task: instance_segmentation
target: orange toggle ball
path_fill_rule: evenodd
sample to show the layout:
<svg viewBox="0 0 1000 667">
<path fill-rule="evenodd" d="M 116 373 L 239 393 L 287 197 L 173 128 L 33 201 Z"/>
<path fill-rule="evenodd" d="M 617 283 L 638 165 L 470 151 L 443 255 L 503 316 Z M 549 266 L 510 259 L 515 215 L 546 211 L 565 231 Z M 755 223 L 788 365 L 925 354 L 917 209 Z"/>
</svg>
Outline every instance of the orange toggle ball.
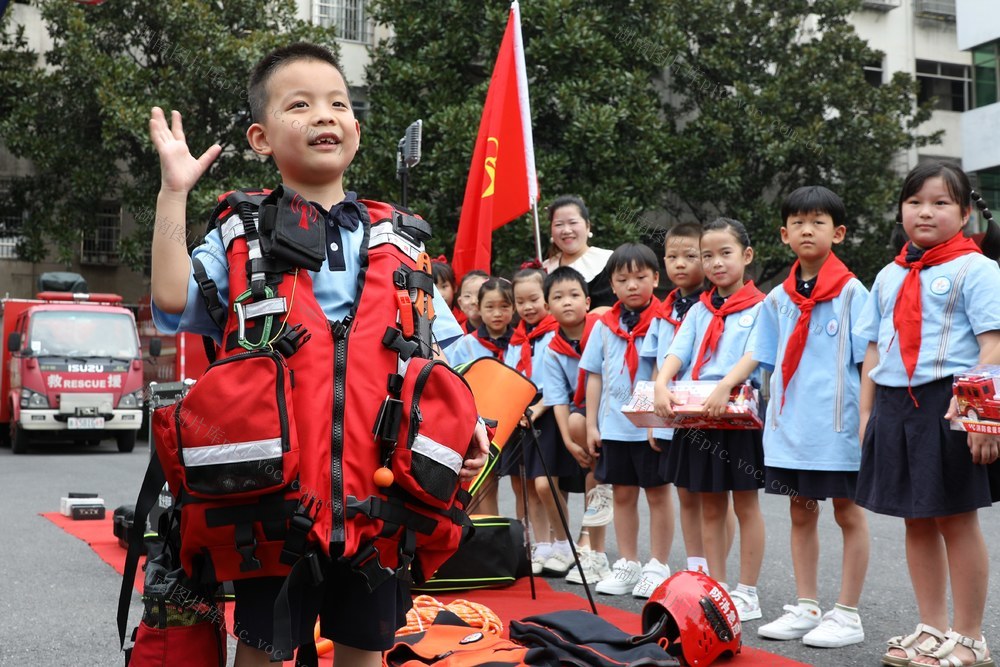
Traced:
<svg viewBox="0 0 1000 667">
<path fill-rule="evenodd" d="M 376 486 L 383 488 L 391 486 L 394 481 L 394 475 L 392 471 L 385 467 L 380 467 L 375 472 L 373 476 L 373 480 Z"/>
</svg>

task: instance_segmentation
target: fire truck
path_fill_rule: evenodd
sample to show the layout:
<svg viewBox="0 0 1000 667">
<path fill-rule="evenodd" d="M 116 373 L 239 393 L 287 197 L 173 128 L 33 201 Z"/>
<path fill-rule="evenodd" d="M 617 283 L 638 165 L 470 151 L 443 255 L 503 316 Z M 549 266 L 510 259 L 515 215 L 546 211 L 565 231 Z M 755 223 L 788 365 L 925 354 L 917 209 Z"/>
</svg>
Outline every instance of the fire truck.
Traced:
<svg viewBox="0 0 1000 667">
<path fill-rule="evenodd" d="M 132 452 L 143 418 L 143 363 L 134 315 L 124 306 L 120 295 L 42 291 L 33 299 L 2 298 L 4 341 L 2 375 L 0 383 L 0 437 L 8 439 L 14 453 L 21 454 L 33 445 L 52 440 L 69 440 L 91 443 L 113 437 L 120 452 Z"/>
<path fill-rule="evenodd" d="M 976 422 L 983 420 L 1000 420 L 1000 395 L 995 384 L 995 379 L 1000 368 L 993 366 L 977 366 L 969 371 L 955 377 L 954 386 L 954 392 L 958 405 L 959 414 L 971 421 Z"/>
</svg>

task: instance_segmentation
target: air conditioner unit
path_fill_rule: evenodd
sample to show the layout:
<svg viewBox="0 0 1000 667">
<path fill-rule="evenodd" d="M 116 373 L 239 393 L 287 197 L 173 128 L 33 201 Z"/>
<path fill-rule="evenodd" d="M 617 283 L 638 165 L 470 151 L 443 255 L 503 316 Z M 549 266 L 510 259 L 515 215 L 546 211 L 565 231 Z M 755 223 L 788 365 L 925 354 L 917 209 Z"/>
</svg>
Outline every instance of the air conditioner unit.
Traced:
<svg viewBox="0 0 1000 667">
<path fill-rule="evenodd" d="M 951 21 L 955 21 L 956 15 L 956 5 L 955 0 L 915 0 L 914 7 L 915 15 L 919 17 L 937 20 Z"/>
<path fill-rule="evenodd" d="M 899 7 L 901 4 L 901 0 L 862 0 L 862 8 L 873 9 L 873 10 L 886 12 Z"/>
</svg>

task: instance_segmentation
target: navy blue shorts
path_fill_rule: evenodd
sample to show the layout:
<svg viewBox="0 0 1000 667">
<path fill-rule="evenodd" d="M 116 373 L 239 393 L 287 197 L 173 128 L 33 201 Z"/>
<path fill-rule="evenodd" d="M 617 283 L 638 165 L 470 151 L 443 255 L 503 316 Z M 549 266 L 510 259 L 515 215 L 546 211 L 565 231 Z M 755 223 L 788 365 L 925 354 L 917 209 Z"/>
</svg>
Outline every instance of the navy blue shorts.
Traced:
<svg viewBox="0 0 1000 667">
<path fill-rule="evenodd" d="M 595 479 L 600 482 L 628 486 L 636 486 L 642 488 L 656 488 L 670 482 L 660 474 L 660 463 L 661 453 L 653 450 L 647 441 L 618 441 L 602 439 L 602 445 L 598 452 L 598 457 L 595 469 Z"/>
<path fill-rule="evenodd" d="M 318 615 L 321 625 L 321 636 L 341 644 L 368 651 L 383 651 L 393 647 L 396 630 L 406 624 L 406 613 L 412 605 L 408 584 L 393 576 L 371 593 L 358 574 L 342 561 L 337 560 L 326 567 L 323 582 L 303 597 L 307 599 L 291 602 L 293 613 L 292 625 L 293 637 L 300 645 L 314 642 L 315 621 Z M 284 579 L 279 576 L 234 581 L 235 599 L 233 632 L 238 639 L 252 648 L 268 652 L 273 643 L 273 607 Z M 293 616 L 297 608 L 299 613 L 298 619 Z"/>
</svg>

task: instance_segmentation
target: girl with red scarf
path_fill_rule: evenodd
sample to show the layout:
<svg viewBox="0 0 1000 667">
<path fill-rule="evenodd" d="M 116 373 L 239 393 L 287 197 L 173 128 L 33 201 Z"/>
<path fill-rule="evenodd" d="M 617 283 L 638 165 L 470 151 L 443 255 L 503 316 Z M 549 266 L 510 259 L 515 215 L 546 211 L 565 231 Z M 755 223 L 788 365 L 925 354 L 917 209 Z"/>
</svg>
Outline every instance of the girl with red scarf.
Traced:
<svg viewBox="0 0 1000 667">
<path fill-rule="evenodd" d="M 703 543 L 711 575 L 725 585 L 727 540 L 726 525 L 730 491 L 740 530 L 740 579 L 737 588 L 730 593 L 742 621 L 753 620 L 762 616 L 756 588 L 764 551 L 764 524 L 757 491 L 763 486 L 763 452 L 761 431 L 678 429 L 667 452 L 666 472 L 669 480 L 692 493 L 701 494 Z M 676 401 L 667 387 L 674 377 L 684 380 L 721 380 L 747 353 L 747 343 L 764 297 L 751 281 L 744 282 L 745 267 L 754 259 L 749 237 L 742 222 L 720 217 L 705 226 L 700 242 L 702 267 L 713 287 L 691 308 L 673 340 L 661 365 L 654 389 L 654 410 L 663 417 L 673 416 L 671 407 Z"/>
<path fill-rule="evenodd" d="M 905 179 L 899 200 L 897 218 L 909 238 L 897 257 L 878 274 L 855 332 L 869 341 L 863 367 L 860 410 L 862 453 L 856 500 L 863 508 L 905 519 L 907 560 L 919 611 L 918 624 L 912 633 L 891 638 L 882 662 L 889 665 L 993 665 L 981 628 L 988 587 L 988 556 L 976 511 L 991 504 L 988 466 L 998 459 L 998 437 L 950 430 L 946 420 L 956 416 L 952 394 L 953 376 L 979 364 L 1000 364 L 1000 267 L 963 233 L 975 197 L 966 174 L 954 163 L 936 161 L 918 165 Z M 985 211 L 989 226 L 983 247 L 995 240 L 1000 232 Z M 949 620 L 947 586 L 949 580 L 955 615 Z"/>
<path fill-rule="evenodd" d="M 645 576 L 650 564 L 666 564 L 673 536 L 669 485 L 659 472 L 660 453 L 649 446 L 646 429 L 634 426 L 620 411 L 632 395 L 636 382 L 650 376 L 652 365 L 648 359 L 641 359 L 638 352 L 660 303 L 652 294 L 658 279 L 658 264 L 655 254 L 645 245 L 626 243 L 615 250 L 608 262 L 612 286 L 619 301 L 595 324 L 578 367 L 588 372 L 586 400 L 587 441 L 590 454 L 597 457 L 595 476 L 598 482 L 612 484 L 615 531 L 620 559 L 613 566 L 611 575 L 597 584 L 596 592 L 614 595 L 642 595 L 650 583 Z M 639 562 L 637 540 L 639 528 L 638 502 L 640 490 L 644 490 L 649 508 L 649 527 L 651 559 L 645 567 Z"/>
</svg>

